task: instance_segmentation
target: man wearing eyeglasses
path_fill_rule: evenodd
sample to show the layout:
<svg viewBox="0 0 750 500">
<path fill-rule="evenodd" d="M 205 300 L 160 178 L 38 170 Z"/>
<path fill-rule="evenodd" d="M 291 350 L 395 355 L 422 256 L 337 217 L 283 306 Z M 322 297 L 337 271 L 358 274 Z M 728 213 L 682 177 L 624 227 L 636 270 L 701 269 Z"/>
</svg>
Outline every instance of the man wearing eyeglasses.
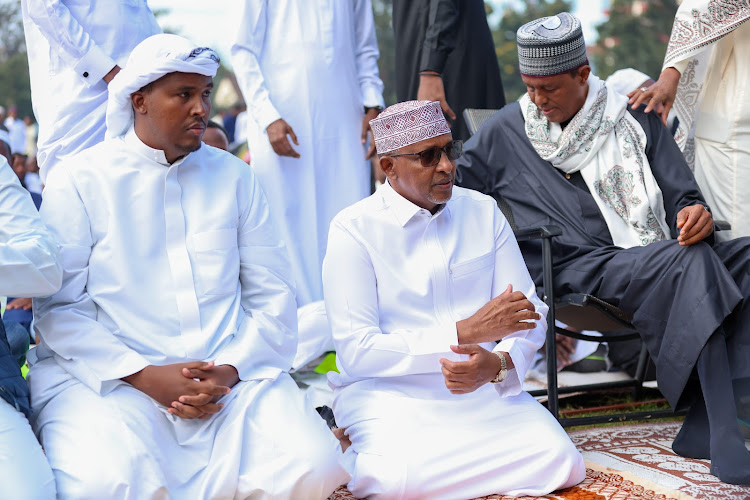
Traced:
<svg viewBox="0 0 750 500">
<path fill-rule="evenodd" d="M 462 142 L 453 140 L 438 102 L 410 101 L 392 106 L 371 122 L 381 166 L 388 181 L 380 191 L 340 212 L 331 224 L 323 272 L 324 297 L 337 353 L 338 372 L 328 376 L 335 393 L 333 408 L 337 424 L 344 429 L 352 444 L 344 454 L 352 479 L 348 487 L 358 498 L 471 498 L 491 494 L 540 495 L 579 483 L 584 476 L 583 460 L 555 419 L 521 388 L 524 375 L 535 353 L 544 341 L 546 306 L 538 297 L 511 230 L 492 198 L 454 185 L 456 159 L 462 154 Z"/>
</svg>

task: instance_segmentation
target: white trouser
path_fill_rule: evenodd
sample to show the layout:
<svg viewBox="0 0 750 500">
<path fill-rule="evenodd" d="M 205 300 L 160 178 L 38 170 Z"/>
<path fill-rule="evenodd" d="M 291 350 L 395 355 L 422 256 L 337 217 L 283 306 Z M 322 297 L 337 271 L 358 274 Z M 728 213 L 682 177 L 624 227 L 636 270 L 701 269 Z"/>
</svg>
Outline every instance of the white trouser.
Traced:
<svg viewBox="0 0 750 500">
<path fill-rule="evenodd" d="M 25 416 L 4 400 L 0 398 L 0 489 L 3 498 L 15 500 L 27 500 L 55 499 L 56 493 L 54 477 L 41 447 L 35 437 Z"/>
</svg>

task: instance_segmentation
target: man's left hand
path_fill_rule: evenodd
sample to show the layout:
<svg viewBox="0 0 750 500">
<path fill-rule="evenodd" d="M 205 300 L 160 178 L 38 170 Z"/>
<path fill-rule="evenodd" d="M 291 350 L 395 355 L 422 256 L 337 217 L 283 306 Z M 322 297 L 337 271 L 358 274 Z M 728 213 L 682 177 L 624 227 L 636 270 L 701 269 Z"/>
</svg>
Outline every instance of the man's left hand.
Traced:
<svg viewBox="0 0 750 500">
<path fill-rule="evenodd" d="M 371 136 L 370 144 L 366 154 L 365 159 L 370 160 L 375 154 L 376 150 L 374 137 L 371 132 L 370 125 L 370 121 L 378 116 L 379 112 L 378 108 L 368 108 L 364 116 L 362 124 L 361 137 L 361 141 L 363 145 L 367 143 L 367 138 L 368 132 Z"/>
<path fill-rule="evenodd" d="M 696 204 L 682 209 L 677 216 L 677 228 L 681 229 L 677 240 L 681 246 L 690 246 L 703 240 L 714 232 L 714 222 L 711 214 L 702 204 Z"/>
<path fill-rule="evenodd" d="M 440 362 L 445 380 L 446 387 L 454 394 L 465 394 L 470 393 L 494 379 L 501 369 L 501 363 L 499 357 L 494 353 L 483 348 L 477 344 L 463 344 L 455 346 L 451 346 L 451 350 L 458 354 L 467 354 L 471 358 L 467 361 L 455 362 L 442 358 Z"/>
<path fill-rule="evenodd" d="M 6 304 L 6 310 L 22 309 L 29 312 L 32 308 L 32 298 L 16 298 Z"/>
</svg>

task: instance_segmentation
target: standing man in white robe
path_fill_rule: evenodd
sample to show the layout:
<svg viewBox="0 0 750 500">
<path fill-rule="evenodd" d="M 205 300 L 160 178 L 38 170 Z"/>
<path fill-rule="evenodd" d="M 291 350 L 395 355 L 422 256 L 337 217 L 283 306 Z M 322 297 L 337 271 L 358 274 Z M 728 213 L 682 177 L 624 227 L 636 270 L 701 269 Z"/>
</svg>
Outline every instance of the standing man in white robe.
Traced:
<svg viewBox="0 0 750 500">
<path fill-rule="evenodd" d="M 491 197 L 453 186 L 456 164 L 462 149 L 462 142 L 453 140 L 438 101 L 411 101 L 391 106 L 371 122 L 381 166 L 389 181 L 373 195 L 343 210 L 332 222 L 323 272 L 326 306 L 337 352 L 338 373 L 328 374 L 335 391 L 334 412 L 337 423 L 352 441 L 344 456 L 353 477 L 348 487 L 358 498 L 417 499 L 455 499 L 497 494 L 540 496 L 581 482 L 586 472 L 582 457 L 553 416 L 521 388 L 525 373 L 545 337 L 547 307 L 538 297 L 510 227 Z"/>
<path fill-rule="evenodd" d="M 296 306 L 286 250 L 272 223 L 263 190 L 247 165 L 227 152 L 200 144 L 210 112 L 210 95 L 219 60 L 214 52 L 174 35 L 154 35 L 138 45 L 111 84 L 107 116 L 107 140 L 56 166 L 48 180 L 41 216 L 60 243 L 64 274 L 61 292 L 34 304 L 36 327 L 42 341 L 29 375 L 36 431 L 47 452 L 61 498 L 165 499 L 294 498 L 324 499 L 349 477 L 340 464 L 341 446 L 287 375 L 296 347 Z"/>
<path fill-rule="evenodd" d="M 731 231 L 722 231 L 716 235 L 717 241 L 750 235 L 750 205 L 746 196 L 750 188 L 750 21 L 750 2 L 718 2 L 711 0 L 684 0 L 678 8 L 660 79 L 653 85 L 632 91 L 630 102 L 634 108 L 648 102 L 646 112 L 663 103 L 662 116 L 664 123 L 673 104 L 680 123 L 674 137 L 694 171 L 697 181 L 715 218 L 728 221 L 732 226 Z"/>
<path fill-rule="evenodd" d="M 252 167 L 267 194 L 272 214 L 290 251 L 292 272 L 296 282 L 298 307 L 322 299 L 321 269 L 330 221 L 341 209 L 369 195 L 370 169 L 364 145 L 369 122 L 384 105 L 377 63 L 379 55 L 370 0 L 332 1 L 326 0 L 245 0 L 236 42 L 232 48 L 232 63 L 248 108 L 248 143 L 252 157 Z"/>
<path fill-rule="evenodd" d="M 161 31 L 145 0 L 111 1 L 81 0 L 21 0 L 23 20 L 29 67 L 33 109 L 38 125 L 38 162 L 43 183 L 50 169 L 65 158 L 101 142 L 105 135 L 105 114 L 109 83 L 137 44 L 146 38 Z"/>
</svg>

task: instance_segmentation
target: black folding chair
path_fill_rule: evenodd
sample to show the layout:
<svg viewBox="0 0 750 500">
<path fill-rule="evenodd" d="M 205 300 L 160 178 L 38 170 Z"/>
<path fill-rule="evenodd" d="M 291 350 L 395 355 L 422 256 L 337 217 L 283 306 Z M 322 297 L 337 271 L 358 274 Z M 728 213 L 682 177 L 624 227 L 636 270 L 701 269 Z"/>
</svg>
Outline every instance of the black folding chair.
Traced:
<svg viewBox="0 0 750 500">
<path fill-rule="evenodd" d="M 511 208 L 501 196 L 492 194 L 512 228 L 518 242 L 541 238 L 543 266 L 542 298 L 548 306 L 546 344 L 547 389 L 529 391 L 532 396 L 547 395 L 549 410 L 563 426 L 592 424 L 613 421 L 636 420 L 675 415 L 671 410 L 657 410 L 645 412 L 633 412 L 586 417 L 561 418 L 559 414 L 559 403 L 558 394 L 625 387 L 632 387 L 634 399 L 640 398 L 649 358 L 645 343 L 642 344 L 635 376 L 625 380 L 588 384 L 558 388 L 557 377 L 556 333 L 575 339 L 596 342 L 614 342 L 638 339 L 639 335 L 631 323 L 632 315 L 594 296 L 582 293 L 571 293 L 556 298 L 554 292 L 551 242 L 554 237 L 562 234 L 561 228 L 554 225 L 547 225 L 531 228 L 517 228 Z M 472 136 L 497 110 L 476 109 L 465 109 L 462 113 Z M 603 336 L 593 336 L 579 333 L 584 330 L 599 331 Z M 555 319 L 579 331 L 574 331 L 556 326 Z"/>
</svg>

